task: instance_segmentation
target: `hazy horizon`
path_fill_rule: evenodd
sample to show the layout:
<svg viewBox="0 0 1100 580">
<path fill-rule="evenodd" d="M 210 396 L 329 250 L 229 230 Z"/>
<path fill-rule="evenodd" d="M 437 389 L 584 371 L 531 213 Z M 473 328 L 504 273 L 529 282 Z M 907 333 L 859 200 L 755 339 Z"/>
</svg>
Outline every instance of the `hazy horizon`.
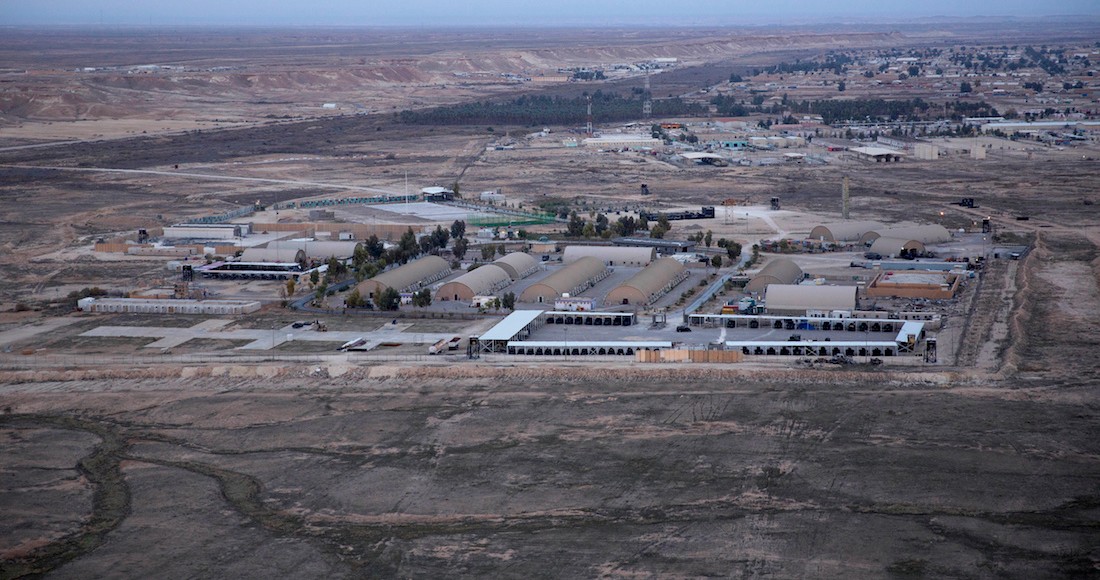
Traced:
<svg viewBox="0 0 1100 580">
<path fill-rule="evenodd" d="M 1055 16 L 1100 16 L 1100 3 L 1093 0 L 1062 0 L 1052 5 L 1018 0 L 974 0 L 964 3 L 953 0 L 929 0 L 919 3 L 898 4 L 866 0 L 838 0 L 832 3 L 807 5 L 801 0 L 773 0 L 766 5 L 702 4 L 687 7 L 660 0 L 606 0 L 599 2 L 564 0 L 552 3 L 523 0 L 469 0 L 464 3 L 442 0 L 408 0 L 395 5 L 366 4 L 349 0 L 332 0 L 315 4 L 282 1 L 240 0 L 232 3 L 198 0 L 182 3 L 137 4 L 131 0 L 59 0 L 44 2 L 0 0 L 0 21 L 7 26 L 55 26 L 78 25 L 122 26 L 241 26 L 368 27 L 372 26 L 427 27 L 519 26 L 524 27 L 588 26 L 725 26 L 798 25 L 816 23 L 845 23 L 902 22 L 911 20 L 977 18 L 1037 18 Z"/>
</svg>

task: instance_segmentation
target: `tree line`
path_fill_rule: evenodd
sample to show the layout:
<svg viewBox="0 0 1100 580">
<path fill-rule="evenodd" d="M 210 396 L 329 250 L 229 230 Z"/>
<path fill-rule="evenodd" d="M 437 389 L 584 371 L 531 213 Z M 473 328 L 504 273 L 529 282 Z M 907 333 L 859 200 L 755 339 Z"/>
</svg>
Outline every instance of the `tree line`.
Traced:
<svg viewBox="0 0 1100 580">
<path fill-rule="evenodd" d="M 399 113 L 400 121 L 407 124 L 451 125 L 464 124 L 553 125 L 581 124 L 587 120 L 587 98 L 583 96 L 570 98 L 558 96 L 536 95 L 525 95 L 508 101 L 478 101 L 415 111 L 408 110 Z M 626 97 L 616 93 L 605 93 L 598 90 L 592 94 L 593 121 L 599 123 L 629 120 L 640 117 L 645 94 Z M 652 101 L 652 111 L 654 116 L 699 116 L 707 114 L 707 108 L 697 103 L 687 103 L 677 97 Z"/>
</svg>

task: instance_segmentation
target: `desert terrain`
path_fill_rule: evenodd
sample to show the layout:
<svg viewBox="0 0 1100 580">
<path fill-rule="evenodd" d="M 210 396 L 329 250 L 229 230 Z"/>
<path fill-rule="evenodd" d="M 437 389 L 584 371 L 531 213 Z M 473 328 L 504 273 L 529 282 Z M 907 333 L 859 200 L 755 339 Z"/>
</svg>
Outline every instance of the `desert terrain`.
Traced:
<svg viewBox="0 0 1100 580">
<path fill-rule="evenodd" d="M 599 84 L 518 82 L 499 75 L 557 75 L 558 69 L 676 57 L 678 66 L 651 76 L 655 94 L 684 95 L 723 85 L 730 75 L 835 50 L 947 47 L 964 42 L 1081 43 L 1095 39 L 1095 22 L 1060 27 L 1032 23 L 815 30 L 487 31 L 162 31 L 88 35 L 73 31 L 19 31 L 0 40 L 0 197 L 0 347 L 0 577 L 463 577 L 1074 578 L 1100 575 L 1100 377 L 1093 353 L 1100 340 L 1099 152 L 1095 143 L 1017 150 L 998 139 L 982 161 L 957 153 L 936 160 L 881 164 L 842 155 L 827 163 L 716 167 L 673 163 L 653 155 L 560 147 L 560 138 L 581 138 L 576 127 L 553 127 L 549 137 L 522 138 L 543 127 L 401 124 L 394 112 L 542 91 L 563 96 L 640 86 L 644 77 L 634 73 Z M 772 223 L 724 212 L 710 221 L 675 223 L 670 238 L 706 231 L 747 242 L 840 218 L 840 182 L 850 179 L 853 218 L 939 223 L 954 231 L 991 219 L 1004 243 L 1029 246 L 1022 259 L 994 261 L 952 307 L 942 341 L 953 346 L 939 365 L 814 367 L 772 363 L 639 365 L 628 359 L 535 361 L 498 355 L 427 357 L 421 347 L 392 346 L 360 355 L 300 342 L 246 355 L 228 341 L 200 340 L 159 352 L 144 338 L 93 339 L 85 333 L 103 325 L 187 327 L 208 321 L 272 334 L 303 315 L 269 302 L 259 314 L 237 317 L 74 314 L 66 295 L 92 285 L 123 293 L 172 283 L 163 260 L 92 252 L 94 242 L 251 205 L 458 184 L 467 192 L 501 189 L 525 208 L 564 201 L 582 213 L 639 207 L 687 208 L 749 198 L 754 207 L 780 196 L 785 210 Z M 479 333 L 502 317 L 472 316 L 456 320 L 402 318 L 410 333 Z M 390 317 L 318 313 L 334 333 L 373 330 Z M 557 235 L 561 223 L 530 227 L 534 234 Z M 956 205 L 963 196 L 980 200 L 977 210 Z M 871 97 L 892 90 L 854 87 Z"/>
</svg>

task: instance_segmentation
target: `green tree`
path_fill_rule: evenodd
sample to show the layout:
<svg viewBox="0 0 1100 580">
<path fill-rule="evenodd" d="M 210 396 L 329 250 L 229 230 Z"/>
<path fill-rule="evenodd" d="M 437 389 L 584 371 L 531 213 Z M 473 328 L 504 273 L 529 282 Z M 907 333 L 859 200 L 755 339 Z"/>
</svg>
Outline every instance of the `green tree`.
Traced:
<svg viewBox="0 0 1100 580">
<path fill-rule="evenodd" d="M 503 295 L 501 301 L 503 307 L 510 310 L 514 310 L 516 297 L 513 292 L 508 292 Z"/>
<path fill-rule="evenodd" d="M 424 288 L 414 294 L 412 301 L 413 305 L 419 307 L 426 307 L 432 305 L 432 298 L 430 289 Z"/>
<path fill-rule="evenodd" d="M 410 226 L 402 235 L 399 242 L 399 248 L 405 257 L 416 255 L 420 247 L 415 234 Z"/>
<path fill-rule="evenodd" d="M 346 271 L 346 266 L 344 263 L 331 255 L 327 262 L 326 279 L 332 280 L 341 277 Z"/>
<path fill-rule="evenodd" d="M 717 254 L 712 257 L 711 262 L 716 269 L 721 267 L 723 262 L 723 257 L 719 254 Z"/>
<path fill-rule="evenodd" d="M 734 242 L 727 242 L 725 247 L 730 260 L 736 262 L 739 258 L 741 254 L 742 250 L 741 244 Z"/>
<path fill-rule="evenodd" d="M 586 238 L 590 238 L 596 235 L 596 230 L 594 226 L 591 222 L 586 222 L 584 226 L 582 231 L 582 235 Z"/>
<path fill-rule="evenodd" d="M 662 239 L 667 231 L 668 230 L 659 224 L 657 224 L 650 228 L 650 237 L 656 239 Z"/>
<path fill-rule="evenodd" d="M 368 239 L 366 243 L 366 251 L 370 257 L 376 260 L 381 257 L 385 249 L 383 244 L 376 235 L 372 234 Z"/>
<path fill-rule="evenodd" d="M 665 233 L 671 230 L 671 226 L 667 216 L 663 213 L 658 215 L 658 225 L 662 228 Z"/>
<path fill-rule="evenodd" d="M 971 93 L 973 89 L 971 84 L 966 81 L 961 81 L 960 86 L 959 93 Z"/>
<path fill-rule="evenodd" d="M 460 260 L 465 256 L 468 246 L 468 240 L 464 237 L 458 237 L 455 241 L 453 246 L 452 251 L 455 257 Z"/>
<path fill-rule="evenodd" d="M 310 285 L 315 286 L 320 282 L 320 276 L 319 271 L 315 269 L 311 271 L 310 276 Z"/>
<path fill-rule="evenodd" d="M 352 268 L 358 269 L 372 257 L 364 244 L 357 244 L 354 250 L 352 261 Z"/>
<path fill-rule="evenodd" d="M 507 250 L 504 244 L 499 244 L 497 247 L 497 253 L 502 256 L 506 255 L 507 254 Z"/>
<path fill-rule="evenodd" d="M 495 255 L 496 249 L 495 245 L 491 244 L 483 244 L 481 247 L 481 255 L 483 261 L 488 261 Z"/>
<path fill-rule="evenodd" d="M 464 237 L 466 229 L 466 223 L 462 220 L 457 220 L 452 223 L 450 229 L 450 233 L 452 238 L 456 239 Z"/>
<path fill-rule="evenodd" d="M 350 308 L 358 308 L 362 307 L 365 301 L 357 288 L 352 290 L 345 299 L 345 305 Z"/>
<path fill-rule="evenodd" d="M 703 239 L 706 247 L 709 248 L 712 246 L 713 236 L 712 231 L 708 230 L 705 235 Z"/>
<path fill-rule="evenodd" d="M 399 309 L 401 300 L 400 293 L 395 289 L 391 287 L 388 287 L 380 293 L 376 301 L 379 310 L 394 311 Z"/>
<path fill-rule="evenodd" d="M 604 231 L 608 229 L 609 225 L 609 221 L 606 215 L 599 213 L 596 218 L 595 227 L 595 234 L 602 235 Z"/>
<path fill-rule="evenodd" d="M 583 233 L 585 221 L 577 215 L 576 211 L 571 212 L 567 226 L 567 230 L 566 235 L 572 237 L 580 237 Z"/>
<path fill-rule="evenodd" d="M 843 93 L 846 89 L 846 84 L 844 81 L 840 81 L 837 86 L 838 91 Z"/>
</svg>

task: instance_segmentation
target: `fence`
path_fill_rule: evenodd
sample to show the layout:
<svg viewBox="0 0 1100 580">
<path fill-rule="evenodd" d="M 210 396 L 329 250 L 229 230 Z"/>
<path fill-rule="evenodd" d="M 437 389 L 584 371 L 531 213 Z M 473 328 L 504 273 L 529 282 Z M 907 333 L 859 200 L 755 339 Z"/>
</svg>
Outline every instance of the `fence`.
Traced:
<svg viewBox="0 0 1100 580">
<path fill-rule="evenodd" d="M 8 356 L 0 357 L 0 370 L 32 370 L 36 369 L 81 370 L 109 367 L 117 367 L 129 369 L 169 365 L 182 366 L 223 366 L 280 363 L 300 365 L 381 363 L 390 362 L 452 362 L 466 359 L 466 352 L 445 354 L 428 355 L 425 348 L 424 354 L 409 354 L 362 352 L 323 354 L 266 353 L 253 355 L 201 353 L 188 354 L 138 353 L 119 355 L 61 354 Z"/>
</svg>

